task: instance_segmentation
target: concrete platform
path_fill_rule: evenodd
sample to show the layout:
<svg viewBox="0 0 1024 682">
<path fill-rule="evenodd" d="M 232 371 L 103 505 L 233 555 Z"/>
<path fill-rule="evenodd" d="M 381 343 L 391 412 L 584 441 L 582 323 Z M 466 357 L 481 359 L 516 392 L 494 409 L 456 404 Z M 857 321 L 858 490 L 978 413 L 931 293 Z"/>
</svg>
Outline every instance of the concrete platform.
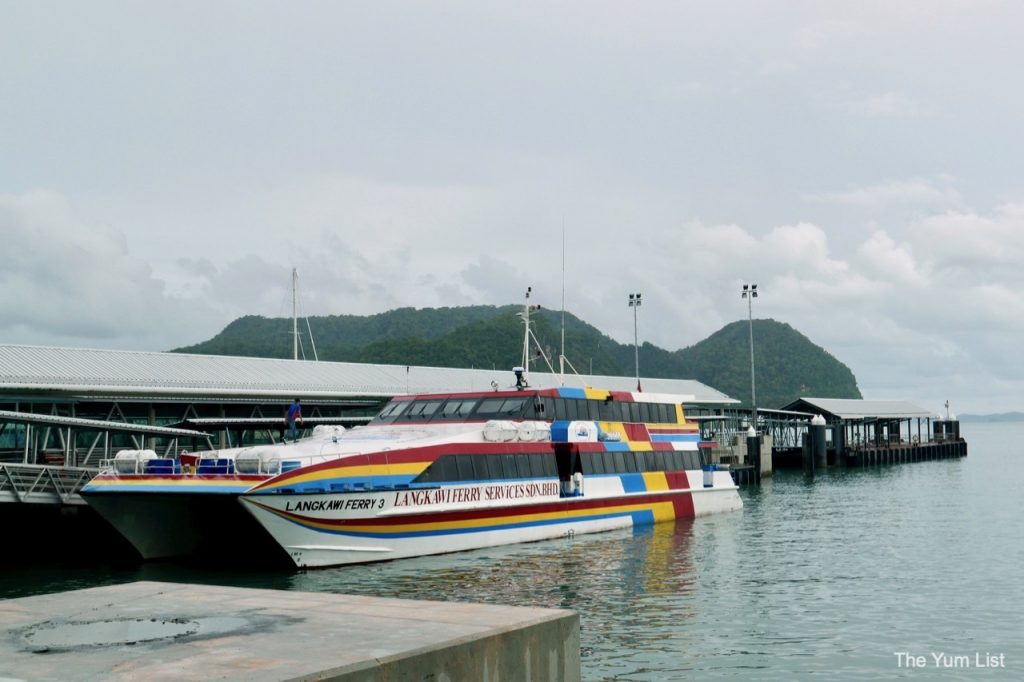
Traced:
<svg viewBox="0 0 1024 682">
<path fill-rule="evenodd" d="M 135 583 L 0 601 L 0 679 L 35 680 L 197 680 L 220 679 L 271 680 L 485 680 L 492 682 L 515 680 L 580 680 L 579 616 L 570 611 L 449 602 L 412 601 L 359 596 L 151 582 Z"/>
</svg>

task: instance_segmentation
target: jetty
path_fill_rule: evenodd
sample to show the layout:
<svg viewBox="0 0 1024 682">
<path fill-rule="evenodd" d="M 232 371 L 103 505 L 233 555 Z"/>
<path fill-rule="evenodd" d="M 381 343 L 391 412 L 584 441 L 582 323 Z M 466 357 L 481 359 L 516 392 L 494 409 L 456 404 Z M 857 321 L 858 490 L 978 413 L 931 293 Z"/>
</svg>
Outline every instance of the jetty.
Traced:
<svg viewBox="0 0 1024 682">
<path fill-rule="evenodd" d="M 578 614 L 567 610 L 450 602 L 436 602 L 349 595 L 153 582 L 139 582 L 0 601 L 0 675 L 6 679 L 78 681 L 101 679 L 192 680 L 331 680 L 354 682 L 373 680 L 488 680 L 497 681 L 580 680 L 580 623 Z"/>
</svg>

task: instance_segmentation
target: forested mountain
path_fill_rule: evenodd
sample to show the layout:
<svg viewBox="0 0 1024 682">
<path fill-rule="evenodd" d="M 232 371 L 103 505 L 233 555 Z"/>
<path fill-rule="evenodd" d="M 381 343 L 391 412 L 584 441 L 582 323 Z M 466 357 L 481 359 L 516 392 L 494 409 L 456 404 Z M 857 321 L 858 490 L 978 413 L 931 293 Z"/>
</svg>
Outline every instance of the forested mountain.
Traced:
<svg viewBox="0 0 1024 682">
<path fill-rule="evenodd" d="M 327 360 L 425 366 L 510 368 L 522 362 L 522 323 L 516 315 L 522 307 L 510 305 L 428 309 L 403 308 L 371 316 L 322 316 L 308 319 L 320 359 Z M 753 321 L 758 402 L 760 407 L 779 407 L 801 396 L 844 398 L 861 398 L 854 376 L 846 366 L 788 325 L 772 320 Z M 747 321 L 734 322 L 694 346 L 672 352 L 644 342 L 639 349 L 641 377 L 696 379 L 748 404 L 750 400 L 750 363 Z M 292 356 L 292 323 L 290 319 L 247 316 L 234 321 L 209 341 L 182 348 L 176 352 L 287 358 Z M 634 350 L 632 345 L 620 344 L 573 315 L 565 313 L 566 355 L 580 374 L 631 376 L 634 372 Z M 553 362 L 560 343 L 560 311 L 539 310 L 533 317 L 533 331 Z M 306 357 L 312 357 L 304 321 L 299 323 Z M 534 367 L 542 367 L 544 361 L 537 359 Z"/>
</svg>

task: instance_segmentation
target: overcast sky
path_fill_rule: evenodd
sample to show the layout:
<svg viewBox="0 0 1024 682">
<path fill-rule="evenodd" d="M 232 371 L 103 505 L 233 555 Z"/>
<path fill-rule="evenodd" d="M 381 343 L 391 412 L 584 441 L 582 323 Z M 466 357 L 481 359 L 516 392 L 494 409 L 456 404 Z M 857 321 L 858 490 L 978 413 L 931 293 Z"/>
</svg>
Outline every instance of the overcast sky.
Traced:
<svg viewBox="0 0 1024 682">
<path fill-rule="evenodd" d="M 159 350 L 204 340 L 240 314 L 289 315 L 290 268 L 300 272 L 304 311 L 310 314 L 375 314 L 395 307 L 516 303 L 528 285 L 541 305 L 559 307 L 563 225 L 566 237 L 566 308 L 623 342 L 633 342 L 628 292 L 643 292 L 639 338 L 670 349 L 686 347 L 747 314 L 741 283 L 759 283 L 753 316 L 787 322 L 851 367 L 866 398 L 908 399 L 937 412 L 947 398 L 958 413 L 1024 410 L 1024 89 L 1024 4 L 992 1 L 776 2 L 181 2 L 0 2 L 0 342 Z"/>
</svg>

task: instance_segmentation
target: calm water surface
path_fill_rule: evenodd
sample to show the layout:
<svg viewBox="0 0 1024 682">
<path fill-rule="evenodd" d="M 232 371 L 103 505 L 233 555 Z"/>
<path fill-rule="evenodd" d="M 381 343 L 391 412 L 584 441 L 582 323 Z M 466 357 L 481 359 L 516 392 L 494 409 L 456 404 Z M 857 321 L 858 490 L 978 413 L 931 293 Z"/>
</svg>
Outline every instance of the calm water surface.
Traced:
<svg viewBox="0 0 1024 682">
<path fill-rule="evenodd" d="M 826 473 L 809 482 L 796 472 L 780 472 L 758 490 L 744 491 L 744 511 L 632 532 L 617 532 L 444 556 L 302 573 L 214 572 L 164 565 L 117 568 L 7 570 L 0 574 L 0 594 L 23 595 L 140 579 L 181 581 L 434 600 L 453 600 L 568 608 L 581 614 L 582 663 L 585 679 L 653 680 L 690 678 L 819 679 L 1024 679 L 1024 523 L 1021 504 L 1024 479 L 1024 424 L 963 424 L 971 455 L 965 459 Z M 971 668 L 939 669 L 931 653 L 968 656 Z M 927 657 L 925 670 L 899 667 L 895 651 Z M 978 668 L 975 655 L 1004 655 L 1006 668 Z"/>
</svg>

